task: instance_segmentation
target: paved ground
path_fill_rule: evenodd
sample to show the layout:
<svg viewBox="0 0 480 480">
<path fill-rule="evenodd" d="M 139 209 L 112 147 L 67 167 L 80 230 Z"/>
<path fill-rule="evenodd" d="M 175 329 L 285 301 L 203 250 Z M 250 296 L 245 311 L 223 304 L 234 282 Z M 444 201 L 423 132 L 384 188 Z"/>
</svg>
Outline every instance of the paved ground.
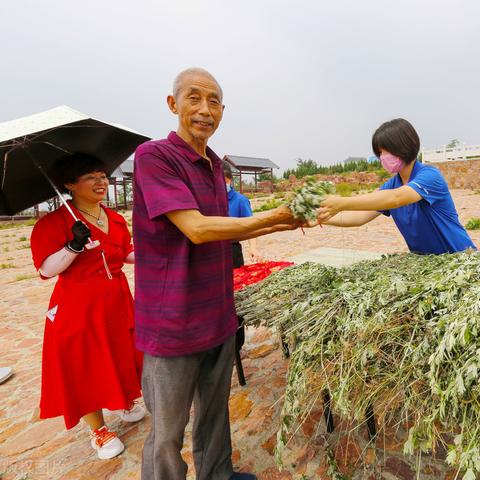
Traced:
<svg viewBox="0 0 480 480">
<path fill-rule="evenodd" d="M 0 477 L 4 480 L 35 479 L 111 479 L 118 480 L 139 478 L 142 445 L 149 426 L 149 418 L 135 425 L 128 425 L 111 416 L 108 421 L 119 433 L 127 448 L 121 456 L 109 461 L 99 461 L 89 446 L 85 428 L 80 425 L 66 433 L 61 419 L 39 421 L 37 407 L 39 395 L 43 317 L 54 282 L 38 280 L 31 263 L 28 239 L 31 227 L 0 230 L 0 366 L 13 366 L 16 374 L 0 387 Z M 324 478 L 324 460 L 321 454 L 324 441 L 323 421 L 315 422 L 316 414 L 303 427 L 291 449 L 282 474 L 276 469 L 272 453 L 287 365 L 271 332 L 260 330 L 248 332 L 244 363 L 248 385 L 242 389 L 234 376 L 231 401 L 232 433 L 234 448 L 234 460 L 237 467 L 257 471 L 261 480 L 303 478 Z M 359 252 L 389 253 L 407 250 L 392 221 L 382 217 L 368 225 L 357 229 L 316 228 L 311 230 L 279 233 L 259 240 L 259 247 L 267 259 L 291 259 L 307 252 L 317 258 L 328 258 L 342 262 L 368 255 Z M 455 191 L 454 197 L 463 222 L 474 216 L 480 216 L 479 196 L 467 191 Z M 191 466 L 190 435 L 187 431 L 184 454 L 187 461 Z M 474 240 L 480 246 L 480 231 L 471 233 Z M 126 266 L 127 275 L 132 281 L 133 267 Z M 315 439 L 309 446 L 305 446 L 306 437 Z M 189 479 L 194 479 L 190 468 Z"/>
<path fill-rule="evenodd" d="M 380 258 L 383 254 L 360 250 L 346 249 L 326 247 L 320 247 L 302 253 L 294 256 L 290 259 L 296 264 L 308 262 L 313 262 L 336 267 L 346 266 L 363 260 L 372 260 Z"/>
</svg>

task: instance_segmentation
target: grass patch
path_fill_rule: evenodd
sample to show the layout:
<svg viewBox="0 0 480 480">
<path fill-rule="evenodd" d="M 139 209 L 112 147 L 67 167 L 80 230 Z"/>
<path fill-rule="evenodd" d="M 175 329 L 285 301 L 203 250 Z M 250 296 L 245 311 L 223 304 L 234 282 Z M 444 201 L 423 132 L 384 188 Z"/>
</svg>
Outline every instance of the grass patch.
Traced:
<svg viewBox="0 0 480 480">
<path fill-rule="evenodd" d="M 283 204 L 283 202 L 275 199 L 271 199 L 252 210 L 255 212 L 261 212 L 270 210 L 278 207 Z"/>
<path fill-rule="evenodd" d="M 388 180 L 391 176 L 392 178 L 392 174 L 382 168 L 382 169 L 376 170 L 372 173 L 378 174 L 376 175 L 382 180 Z"/>
<path fill-rule="evenodd" d="M 14 264 L 10 263 L 4 263 L 0 264 L 0 269 L 5 269 L 16 268 L 16 266 Z"/>
<path fill-rule="evenodd" d="M 28 249 L 30 248 L 30 244 L 29 243 L 27 244 L 21 245 L 16 248 L 16 250 Z"/>
<path fill-rule="evenodd" d="M 468 230 L 479 230 L 480 228 L 480 218 L 478 217 L 474 217 L 470 219 L 469 219 L 465 225 L 465 228 Z"/>
<path fill-rule="evenodd" d="M 375 183 L 366 185 L 362 183 L 352 183 L 342 182 L 335 185 L 337 194 L 343 196 L 351 196 L 352 194 L 363 193 L 367 193 L 373 191 L 378 188 L 379 184 Z"/>
<path fill-rule="evenodd" d="M 29 226 L 34 226 L 37 221 L 36 217 L 28 220 L 16 222 L 0 222 L 0 230 L 14 228 L 19 228 Z"/>
<path fill-rule="evenodd" d="M 27 241 L 27 237 L 26 236 L 22 236 L 16 241 L 20 242 Z"/>
<path fill-rule="evenodd" d="M 15 282 L 32 279 L 37 277 L 37 275 L 36 274 L 32 274 L 30 275 L 19 275 L 15 278 L 14 282 Z"/>
<path fill-rule="evenodd" d="M 269 194 L 268 193 L 262 192 L 243 192 L 243 195 L 250 199 L 256 199 L 260 198 L 265 197 Z"/>
</svg>

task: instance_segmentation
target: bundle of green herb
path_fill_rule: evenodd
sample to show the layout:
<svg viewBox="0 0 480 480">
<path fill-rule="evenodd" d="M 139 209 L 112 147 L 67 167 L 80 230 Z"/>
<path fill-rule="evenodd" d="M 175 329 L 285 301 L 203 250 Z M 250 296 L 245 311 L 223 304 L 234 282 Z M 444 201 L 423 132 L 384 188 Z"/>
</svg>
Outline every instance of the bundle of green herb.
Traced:
<svg viewBox="0 0 480 480">
<path fill-rule="evenodd" d="M 448 444 L 449 453 L 446 461 L 464 471 L 463 480 L 473 480 L 480 471 L 480 255 L 475 252 L 449 255 L 421 256 L 411 254 L 395 255 L 338 269 L 311 264 L 290 267 L 236 294 L 237 311 L 249 324 L 276 327 L 288 341 L 293 351 L 289 367 L 282 422 L 278 433 L 277 452 L 279 456 L 298 423 L 303 421 L 316 403 L 322 403 L 322 392 L 327 388 L 330 392 L 333 410 L 343 418 L 363 420 L 368 406 L 373 405 L 381 428 L 387 424 L 405 422 L 411 425 L 408 439 L 404 446 L 405 453 L 434 451 L 439 443 L 446 443 L 445 433 L 454 434 L 454 440 Z"/>
<path fill-rule="evenodd" d="M 297 190 L 295 195 L 288 205 L 295 218 L 302 221 L 315 221 L 317 216 L 316 211 L 320 206 L 322 200 L 325 195 L 335 193 L 335 187 L 333 183 L 329 182 L 318 182 L 312 177 L 308 177 L 301 188 Z"/>
</svg>

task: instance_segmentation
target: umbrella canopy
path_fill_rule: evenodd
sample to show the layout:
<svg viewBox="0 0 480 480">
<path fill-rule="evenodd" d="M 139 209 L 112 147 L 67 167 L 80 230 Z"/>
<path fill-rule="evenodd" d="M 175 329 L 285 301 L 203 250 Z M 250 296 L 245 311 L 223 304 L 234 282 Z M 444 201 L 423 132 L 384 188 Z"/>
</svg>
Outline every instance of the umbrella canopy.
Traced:
<svg viewBox="0 0 480 480">
<path fill-rule="evenodd" d="M 106 166 L 107 174 L 111 173 L 134 152 L 137 146 L 150 138 L 125 127 L 99 121 L 65 106 L 61 106 L 44 112 L 0 124 L 0 214 L 11 215 L 54 197 L 56 192 L 42 172 L 49 174 L 55 161 L 67 153 L 81 152 L 94 155 L 102 160 Z"/>
</svg>

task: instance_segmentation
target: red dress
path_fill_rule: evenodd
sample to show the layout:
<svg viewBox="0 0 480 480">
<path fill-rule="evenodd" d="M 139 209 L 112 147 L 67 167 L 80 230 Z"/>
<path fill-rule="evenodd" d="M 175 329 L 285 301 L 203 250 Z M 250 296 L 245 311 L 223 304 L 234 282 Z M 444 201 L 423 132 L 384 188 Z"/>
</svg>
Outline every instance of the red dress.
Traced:
<svg viewBox="0 0 480 480">
<path fill-rule="evenodd" d="M 130 235 L 124 218 L 112 210 L 104 209 L 110 222 L 108 235 L 86 220 L 72 205 L 76 215 L 88 225 L 92 233 L 92 240 L 100 240 L 100 245 L 92 250 L 85 249 L 58 278 L 51 297 L 45 323 L 42 363 L 42 380 L 40 406 L 40 418 L 48 418 L 63 415 L 67 429 L 76 425 L 82 416 L 103 408 L 114 410 L 128 408 L 132 401 L 141 396 L 141 384 L 142 354 L 134 347 L 133 299 L 125 276 L 121 269 L 125 258 L 133 249 Z M 60 249 L 73 237 L 71 230 L 74 220 L 64 206 L 38 220 L 32 232 L 31 245 L 34 264 L 37 270 L 46 258 Z M 103 249 L 112 278 L 108 278 L 101 253 Z"/>
</svg>

